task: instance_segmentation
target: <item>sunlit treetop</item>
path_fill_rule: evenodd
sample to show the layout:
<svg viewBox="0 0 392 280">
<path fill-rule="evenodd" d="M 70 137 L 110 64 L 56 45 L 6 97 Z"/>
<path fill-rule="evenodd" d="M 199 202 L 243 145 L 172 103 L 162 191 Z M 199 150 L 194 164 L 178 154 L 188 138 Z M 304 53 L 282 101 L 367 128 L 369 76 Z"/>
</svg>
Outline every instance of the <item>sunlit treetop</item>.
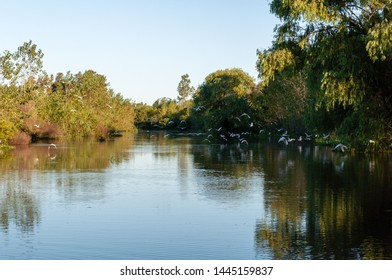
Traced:
<svg viewBox="0 0 392 280">
<path fill-rule="evenodd" d="M 320 90 L 328 105 L 332 107 L 337 103 L 345 105 L 351 105 L 360 102 L 368 94 L 377 91 L 385 95 L 392 90 L 386 81 L 391 80 L 392 46 L 392 1 L 388 0 L 352 1 L 324 0 L 275 0 L 271 2 L 271 11 L 281 20 L 281 24 L 276 27 L 274 44 L 267 50 L 259 50 L 257 65 L 262 83 L 265 86 L 274 79 L 276 74 L 285 71 L 304 71 L 313 81 L 318 80 Z"/>
</svg>

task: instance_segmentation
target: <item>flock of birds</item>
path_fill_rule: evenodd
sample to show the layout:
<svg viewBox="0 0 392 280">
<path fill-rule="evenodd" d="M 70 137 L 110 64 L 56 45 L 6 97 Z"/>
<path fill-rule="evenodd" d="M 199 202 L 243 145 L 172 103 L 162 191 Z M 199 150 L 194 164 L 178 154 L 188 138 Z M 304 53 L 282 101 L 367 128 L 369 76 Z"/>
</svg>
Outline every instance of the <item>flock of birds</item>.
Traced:
<svg viewBox="0 0 392 280">
<path fill-rule="evenodd" d="M 189 133 L 186 135 L 193 136 L 197 136 L 206 135 L 206 137 L 201 141 L 207 143 L 212 143 L 217 142 L 226 144 L 229 143 L 233 143 L 239 145 L 249 145 L 247 137 L 252 132 L 248 131 L 237 133 L 227 131 L 222 127 L 218 128 L 210 128 L 204 133 Z M 324 141 L 328 141 L 330 138 L 330 134 L 315 135 L 309 134 L 306 132 L 302 135 L 297 138 L 290 137 L 287 130 L 282 134 L 284 128 L 278 128 L 276 129 L 278 136 L 280 133 L 277 143 L 279 144 L 288 145 L 293 142 L 300 143 L 309 142 L 321 137 Z M 236 121 L 241 122 L 246 121 L 250 129 L 254 128 L 254 124 L 251 120 L 251 117 L 246 113 L 242 113 L 242 114 L 234 118 Z M 348 149 L 348 147 L 342 143 L 338 143 L 333 147 L 332 151 L 345 153 Z M 183 119 L 180 123 L 179 128 L 183 130 L 186 129 L 187 122 Z M 202 105 L 192 108 L 197 112 L 201 111 L 206 108 Z M 173 121 L 169 121 L 167 125 L 171 126 L 175 123 Z M 369 140 L 369 144 L 375 144 L 375 140 Z M 264 129 L 259 130 L 259 134 L 265 133 Z M 170 134 L 166 134 L 165 137 L 171 136 Z M 268 135 L 272 135 L 270 131 Z"/>
<path fill-rule="evenodd" d="M 208 143 L 213 143 L 214 140 L 218 139 L 218 141 L 225 143 L 235 143 L 238 145 L 249 145 L 249 143 L 245 136 L 252 134 L 248 131 L 237 133 L 227 131 L 226 133 L 222 127 L 217 128 L 209 128 L 207 133 L 200 132 L 194 133 L 187 133 L 186 136 L 200 136 L 207 135 L 207 137 L 202 141 Z M 282 143 L 286 146 L 293 142 L 312 141 L 312 140 L 321 137 L 318 135 L 312 135 L 305 132 L 305 134 L 301 135 L 297 138 L 291 138 L 286 130 L 283 134 L 281 134 L 279 140 L 278 138 L 278 143 Z M 251 118 L 246 112 L 241 114 L 234 119 L 241 123 L 243 119 L 247 119 L 249 127 L 250 129 L 254 126 L 253 122 L 249 122 Z M 331 150 L 344 153 L 348 148 L 345 144 L 339 143 Z M 187 128 L 187 124 L 186 120 L 181 120 L 178 127 L 179 129 L 184 130 Z M 206 107 L 201 105 L 192 109 L 198 112 L 203 110 Z M 323 140 L 328 140 L 331 136 L 328 134 L 322 134 L 321 136 Z M 56 145 L 52 143 L 48 147 L 48 151 L 52 148 L 58 149 Z M 167 124 L 169 126 L 174 126 L 174 121 L 170 120 Z M 373 146 L 376 142 L 370 139 L 368 143 Z M 265 129 L 259 130 L 259 134 L 265 133 Z M 283 131 L 283 128 L 278 128 L 277 131 L 279 133 Z M 156 128 L 160 128 L 158 124 L 156 124 L 152 127 Z M 171 134 L 166 134 L 164 138 L 172 136 Z M 34 127 L 39 128 L 39 124 L 34 124 Z M 182 134 L 176 134 L 179 135 L 184 135 Z M 214 131 L 216 132 L 214 136 Z"/>
<path fill-rule="evenodd" d="M 292 142 L 297 141 L 297 142 L 308 141 L 312 141 L 312 140 L 320 137 L 317 133 L 316 135 L 308 134 L 306 131 L 304 136 L 300 135 L 298 139 L 288 137 L 287 130 L 286 130 L 281 136 L 278 141 L 278 143 L 283 143 L 287 145 Z M 341 143 L 339 143 L 331 150 L 334 151 L 345 152 L 348 148 L 347 146 Z M 324 134 L 324 132 L 321 136 L 321 138 L 325 141 L 326 141 L 331 138 L 329 134 Z M 282 128 L 277 131 L 281 131 L 284 129 Z"/>
</svg>

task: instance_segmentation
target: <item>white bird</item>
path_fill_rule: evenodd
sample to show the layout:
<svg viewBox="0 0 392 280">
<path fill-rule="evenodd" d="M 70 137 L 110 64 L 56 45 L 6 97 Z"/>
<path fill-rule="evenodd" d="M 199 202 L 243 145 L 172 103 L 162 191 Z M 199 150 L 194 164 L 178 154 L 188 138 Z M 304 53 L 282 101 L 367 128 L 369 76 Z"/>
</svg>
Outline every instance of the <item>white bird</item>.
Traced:
<svg viewBox="0 0 392 280">
<path fill-rule="evenodd" d="M 201 106 L 199 106 L 195 108 L 192 108 L 197 111 L 202 111 L 200 110 L 205 109 L 205 106 L 199 105 Z"/>
<path fill-rule="evenodd" d="M 220 136 L 223 140 L 227 142 L 227 138 L 224 136 L 226 135 L 220 134 Z"/>
<path fill-rule="evenodd" d="M 283 142 L 287 145 L 288 145 L 288 141 L 283 135 L 278 141 L 278 143 Z"/>
<path fill-rule="evenodd" d="M 246 139 L 242 139 L 240 142 L 241 144 L 245 144 L 249 145 L 247 140 Z"/>
<path fill-rule="evenodd" d="M 214 130 L 219 131 L 223 128 L 221 127 L 220 126 L 219 128 Z"/>
<path fill-rule="evenodd" d="M 375 144 L 375 141 L 370 139 L 368 143 L 371 144 Z"/>
<path fill-rule="evenodd" d="M 108 108 L 112 109 L 114 107 L 110 106 L 112 105 L 106 104 Z"/>
<path fill-rule="evenodd" d="M 312 136 L 312 135 L 305 132 L 306 139 L 307 138 L 313 137 Z"/>
<path fill-rule="evenodd" d="M 240 118 L 245 116 L 246 117 L 250 119 L 250 117 L 247 113 L 243 113 L 243 114 L 239 116 Z"/>
<path fill-rule="evenodd" d="M 327 135 L 323 134 L 323 139 L 326 140 L 331 136 L 328 134 Z"/>
<path fill-rule="evenodd" d="M 173 121 L 169 121 L 167 124 L 167 125 L 171 125 L 175 123 Z"/>
<path fill-rule="evenodd" d="M 56 150 L 57 148 L 58 147 L 54 144 L 52 143 L 48 146 L 48 150 L 52 148 L 53 146 Z"/>
<path fill-rule="evenodd" d="M 205 141 L 210 143 L 212 142 L 208 139 L 204 139 L 203 142 L 205 142 Z"/>
<path fill-rule="evenodd" d="M 211 135 L 210 133 L 207 137 L 207 139 L 211 137 L 212 139 L 213 137 L 212 133 Z"/>
<path fill-rule="evenodd" d="M 41 127 L 40 126 L 36 124 L 32 125 L 37 128 Z"/>
<path fill-rule="evenodd" d="M 345 151 L 347 148 L 348 147 L 343 144 L 340 143 L 336 145 L 332 151 L 338 150 L 336 151 L 340 150 L 341 152 L 345 152 Z"/>
</svg>

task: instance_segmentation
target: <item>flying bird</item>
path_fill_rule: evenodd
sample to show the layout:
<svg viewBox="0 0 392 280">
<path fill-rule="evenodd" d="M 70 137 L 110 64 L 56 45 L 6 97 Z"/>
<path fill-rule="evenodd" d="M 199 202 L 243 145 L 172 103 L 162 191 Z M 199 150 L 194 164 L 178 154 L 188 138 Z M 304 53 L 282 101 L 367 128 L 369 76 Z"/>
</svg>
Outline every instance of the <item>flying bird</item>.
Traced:
<svg viewBox="0 0 392 280">
<path fill-rule="evenodd" d="M 345 152 L 345 151 L 347 148 L 348 147 L 343 144 L 340 143 L 336 145 L 332 151 L 338 151 Z"/>
<path fill-rule="evenodd" d="M 199 105 L 201 106 L 199 106 L 195 108 L 192 108 L 197 111 L 202 111 L 200 110 L 205 109 L 205 106 Z"/>
<path fill-rule="evenodd" d="M 242 118 L 240 117 L 246 117 L 250 119 L 251 117 L 246 113 L 244 113 L 238 117 Z"/>
<path fill-rule="evenodd" d="M 286 144 L 287 146 L 288 144 L 288 139 L 287 141 L 286 137 L 282 136 L 278 141 L 278 143 L 282 142 Z"/>
</svg>

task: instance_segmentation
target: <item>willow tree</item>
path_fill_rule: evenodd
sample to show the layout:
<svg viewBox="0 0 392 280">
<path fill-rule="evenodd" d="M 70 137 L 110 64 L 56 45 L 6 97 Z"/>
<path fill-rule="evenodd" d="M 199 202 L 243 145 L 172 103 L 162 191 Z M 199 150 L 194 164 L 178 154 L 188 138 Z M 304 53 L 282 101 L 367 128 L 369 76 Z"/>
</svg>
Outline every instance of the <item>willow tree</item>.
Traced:
<svg viewBox="0 0 392 280">
<path fill-rule="evenodd" d="M 353 0 L 349 1 L 335 0 L 273 0 L 270 5 L 272 11 L 282 22 L 275 28 L 275 40 L 269 49 L 258 52 L 258 60 L 257 64 L 262 84 L 266 86 L 283 72 L 288 73 L 296 73 L 301 72 L 306 78 L 310 95 L 314 97 L 316 105 L 324 104 L 328 110 L 341 106 L 355 110 L 371 106 L 373 111 L 384 112 L 379 114 L 373 114 L 375 118 L 390 122 L 391 116 L 386 113 L 390 111 L 390 100 L 392 89 L 390 81 L 392 77 L 392 2 L 388 0 Z M 362 111 L 362 118 L 366 117 L 366 112 Z"/>
</svg>

